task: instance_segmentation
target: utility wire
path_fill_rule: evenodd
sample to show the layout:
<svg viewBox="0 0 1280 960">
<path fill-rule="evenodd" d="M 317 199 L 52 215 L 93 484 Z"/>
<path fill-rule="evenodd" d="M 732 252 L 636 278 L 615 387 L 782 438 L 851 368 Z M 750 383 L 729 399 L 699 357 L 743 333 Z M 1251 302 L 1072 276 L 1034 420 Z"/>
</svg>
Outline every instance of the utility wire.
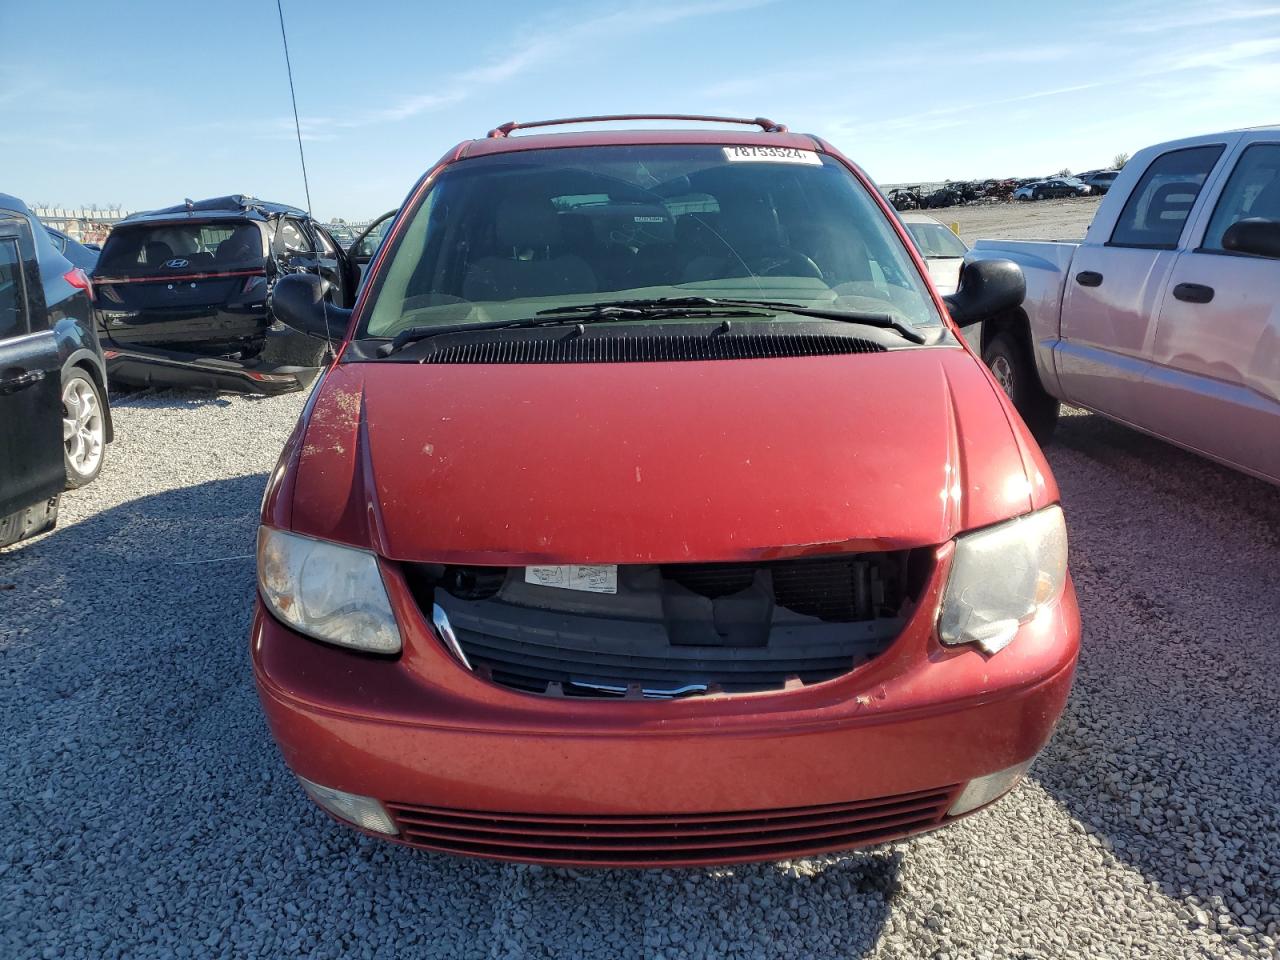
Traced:
<svg viewBox="0 0 1280 960">
<path fill-rule="evenodd" d="M 277 0 L 277 4 L 283 43 L 296 131 L 308 214 L 312 213 L 308 179 L 302 140 L 288 45 L 281 0 Z"/>
</svg>

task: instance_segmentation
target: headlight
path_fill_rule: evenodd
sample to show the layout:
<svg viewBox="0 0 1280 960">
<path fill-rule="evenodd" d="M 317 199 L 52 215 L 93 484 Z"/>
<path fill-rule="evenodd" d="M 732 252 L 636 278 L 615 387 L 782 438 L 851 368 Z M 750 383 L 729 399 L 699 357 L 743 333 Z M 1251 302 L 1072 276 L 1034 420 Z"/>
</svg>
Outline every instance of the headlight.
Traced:
<svg viewBox="0 0 1280 960">
<path fill-rule="evenodd" d="M 939 632 L 942 642 L 953 645 L 975 643 L 988 653 L 996 653 L 1011 641 L 1020 625 L 1032 619 L 1041 607 L 1057 599 L 1064 587 L 1067 567 L 1067 540 L 1062 510 L 1056 506 L 958 538 L 939 617 Z"/>
<path fill-rule="evenodd" d="M 261 595 L 272 612 L 287 625 L 316 639 L 374 653 L 391 654 L 401 650 L 401 637 L 374 553 L 289 533 L 263 526 L 259 528 L 257 559 L 258 581 Z"/>
</svg>

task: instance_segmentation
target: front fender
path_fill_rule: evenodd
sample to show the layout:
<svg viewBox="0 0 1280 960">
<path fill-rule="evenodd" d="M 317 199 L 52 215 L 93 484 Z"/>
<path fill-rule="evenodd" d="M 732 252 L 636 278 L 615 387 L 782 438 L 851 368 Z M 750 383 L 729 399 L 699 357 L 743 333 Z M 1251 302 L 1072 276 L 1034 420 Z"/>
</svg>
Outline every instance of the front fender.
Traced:
<svg viewBox="0 0 1280 960">
<path fill-rule="evenodd" d="M 1012 260 L 1022 268 L 1026 283 L 1026 294 L 1021 308 L 1010 312 L 996 322 L 984 324 L 983 346 L 1004 327 L 1012 326 L 1025 337 L 1034 355 L 1038 374 L 1044 389 L 1052 395 L 1061 397 L 1061 390 L 1053 358 L 1053 350 L 1060 337 L 1061 312 L 1066 280 L 1077 244 L 1039 241 L 978 240 L 966 256 L 965 263 L 1000 258 Z"/>
</svg>

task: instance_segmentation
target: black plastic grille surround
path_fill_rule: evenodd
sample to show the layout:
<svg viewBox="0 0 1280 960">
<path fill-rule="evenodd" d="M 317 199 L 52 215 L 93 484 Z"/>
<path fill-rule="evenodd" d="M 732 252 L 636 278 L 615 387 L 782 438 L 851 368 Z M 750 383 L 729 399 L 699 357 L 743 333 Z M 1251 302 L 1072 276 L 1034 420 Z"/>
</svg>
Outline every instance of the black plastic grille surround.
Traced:
<svg viewBox="0 0 1280 960">
<path fill-rule="evenodd" d="M 609 363 L 704 361 L 843 355 L 886 352 L 884 346 L 861 338 L 828 334 L 791 333 L 759 334 L 744 333 L 701 335 L 656 334 L 640 336 L 591 337 L 572 335 L 548 338 L 488 339 L 439 346 L 423 355 L 420 361 L 425 364 L 508 364 Z"/>
<path fill-rule="evenodd" d="M 437 603 L 444 608 L 461 650 L 474 671 L 501 685 L 528 692 L 577 697 L 679 696 L 707 692 L 737 693 L 772 690 L 822 682 L 843 675 L 886 650 L 906 623 L 904 606 L 912 592 L 907 583 L 908 551 L 898 551 L 759 562 L 672 564 L 650 567 L 618 567 L 618 594 L 603 596 L 526 585 L 522 568 L 443 567 L 427 578 L 411 570 L 411 581 L 424 610 Z"/>
</svg>

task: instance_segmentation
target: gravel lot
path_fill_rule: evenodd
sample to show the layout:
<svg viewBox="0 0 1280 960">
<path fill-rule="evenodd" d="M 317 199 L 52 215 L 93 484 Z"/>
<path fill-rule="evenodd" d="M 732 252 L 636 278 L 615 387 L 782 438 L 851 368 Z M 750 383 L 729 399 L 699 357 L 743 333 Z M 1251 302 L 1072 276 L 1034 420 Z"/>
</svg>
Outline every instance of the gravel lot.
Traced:
<svg viewBox="0 0 1280 960">
<path fill-rule="evenodd" d="M 1083 238 L 1102 198 L 1083 198 L 1005 203 L 977 204 L 921 211 L 948 225 L 958 222 L 960 237 L 970 245 L 979 238 L 1078 240 Z"/>
<path fill-rule="evenodd" d="M 1085 649 L 1073 697 L 1055 739 L 1020 789 L 995 808 L 925 838 L 838 857 L 730 869 L 645 872 L 547 870 L 451 859 L 368 841 L 332 824 L 304 798 L 273 747 L 253 691 L 245 641 L 253 586 L 252 535 L 264 478 L 304 401 L 300 396 L 265 400 L 166 393 L 117 400 L 117 439 L 99 482 L 66 498 L 58 530 L 0 555 L 0 712 L 7 735 L 0 746 L 0 957 L 664 957 L 1087 958 L 1280 956 L 1280 709 L 1280 491 L 1083 413 L 1067 417 L 1049 456 L 1063 491 L 1072 538 L 1072 567 L 1086 624 Z"/>
</svg>

